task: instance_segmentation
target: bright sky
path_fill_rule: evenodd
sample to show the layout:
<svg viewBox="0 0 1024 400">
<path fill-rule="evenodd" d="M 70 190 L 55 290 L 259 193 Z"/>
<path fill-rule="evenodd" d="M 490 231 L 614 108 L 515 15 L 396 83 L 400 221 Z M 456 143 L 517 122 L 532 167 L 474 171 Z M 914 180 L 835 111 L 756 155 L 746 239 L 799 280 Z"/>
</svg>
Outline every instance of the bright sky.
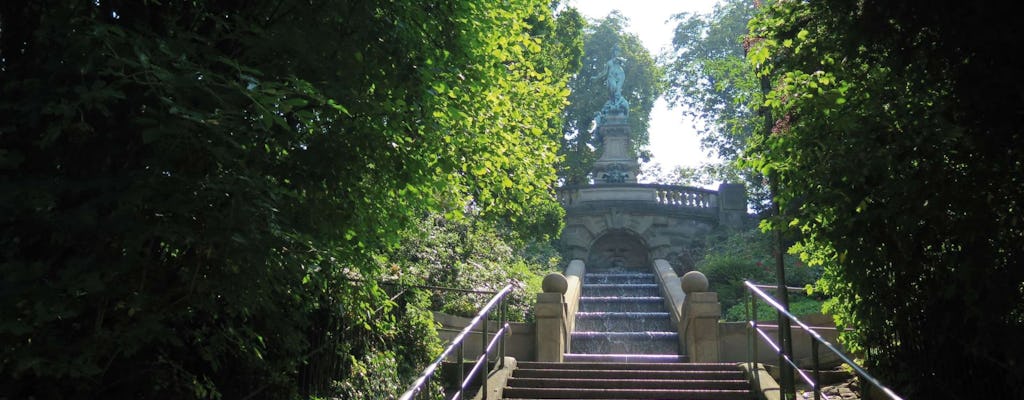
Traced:
<svg viewBox="0 0 1024 400">
<path fill-rule="evenodd" d="M 613 10 L 617 10 L 630 21 L 627 30 L 637 35 L 654 57 L 670 47 L 675 24 L 667 22 L 671 16 L 683 12 L 707 14 L 711 12 L 718 0 L 569 0 L 569 4 L 579 10 L 585 17 L 594 19 L 606 17 Z M 658 99 L 651 113 L 649 136 L 653 163 L 660 163 L 665 171 L 671 170 L 676 165 L 695 166 L 711 159 L 700 147 L 700 143 L 692 119 L 682 117 L 682 111 L 678 109 L 672 110 L 664 99 Z"/>
</svg>

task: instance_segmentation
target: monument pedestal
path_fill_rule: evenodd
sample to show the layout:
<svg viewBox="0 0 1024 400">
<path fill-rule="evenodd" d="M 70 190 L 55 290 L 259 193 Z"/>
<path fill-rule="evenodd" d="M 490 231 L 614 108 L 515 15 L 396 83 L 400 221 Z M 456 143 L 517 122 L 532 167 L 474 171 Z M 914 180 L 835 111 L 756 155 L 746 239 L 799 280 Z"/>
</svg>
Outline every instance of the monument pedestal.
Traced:
<svg viewBox="0 0 1024 400">
<path fill-rule="evenodd" d="M 625 114 L 609 114 L 602 117 L 597 129 L 602 141 L 602 151 L 599 159 L 595 161 L 593 168 L 593 175 L 595 183 L 636 183 L 639 170 L 639 165 L 632 150 L 631 133 Z"/>
</svg>

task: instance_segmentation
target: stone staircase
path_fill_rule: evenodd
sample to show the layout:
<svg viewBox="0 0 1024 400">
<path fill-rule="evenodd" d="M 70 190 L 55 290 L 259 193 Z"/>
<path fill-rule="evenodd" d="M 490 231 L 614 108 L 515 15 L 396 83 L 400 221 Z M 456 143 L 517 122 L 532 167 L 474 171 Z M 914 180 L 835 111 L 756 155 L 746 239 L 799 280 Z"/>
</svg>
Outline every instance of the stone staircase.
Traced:
<svg viewBox="0 0 1024 400">
<path fill-rule="evenodd" d="M 742 370 L 735 364 L 707 364 L 664 362 L 647 363 L 643 362 L 626 363 L 614 362 L 520 362 L 503 391 L 503 398 L 508 399 L 688 399 L 751 400 L 755 398 Z"/>
<path fill-rule="evenodd" d="M 507 381 L 502 397 L 508 399 L 700 399 L 750 400 L 755 399 L 749 382 L 738 365 L 722 363 L 688 363 L 686 355 L 680 355 L 677 328 L 672 324 L 653 274 L 624 271 L 602 271 L 584 276 L 579 309 L 576 315 L 575 330 L 571 335 L 571 352 L 564 355 L 564 362 L 520 362 Z"/>
</svg>

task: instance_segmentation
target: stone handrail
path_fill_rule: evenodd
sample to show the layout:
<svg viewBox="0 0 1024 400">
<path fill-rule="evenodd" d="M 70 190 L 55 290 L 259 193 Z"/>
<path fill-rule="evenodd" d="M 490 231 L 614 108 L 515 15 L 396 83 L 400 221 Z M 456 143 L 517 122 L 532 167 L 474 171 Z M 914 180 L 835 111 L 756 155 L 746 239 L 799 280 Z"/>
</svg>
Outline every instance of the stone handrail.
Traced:
<svg viewBox="0 0 1024 400">
<path fill-rule="evenodd" d="M 582 290 L 583 277 L 585 273 L 585 265 L 583 261 L 578 259 L 573 259 L 569 264 L 565 271 L 564 275 L 566 278 L 568 285 L 565 295 L 567 327 L 567 333 L 570 334 L 575 330 L 575 317 L 579 307 L 579 303 Z M 567 343 L 567 350 L 571 351 L 571 343 Z"/>
<path fill-rule="evenodd" d="M 682 289 L 680 277 L 675 272 L 669 262 L 663 259 L 656 259 L 653 263 L 654 274 L 664 298 L 666 307 L 670 310 L 670 318 L 673 324 L 678 326 L 681 317 L 685 295 Z"/>
<path fill-rule="evenodd" d="M 674 207 L 682 207 L 704 209 L 718 209 L 718 192 L 714 190 L 685 186 L 653 184 L 619 184 L 579 185 L 568 185 L 556 189 L 557 200 L 565 207 L 570 207 L 590 201 L 599 201 L 609 199 L 607 193 L 612 191 L 625 193 L 634 192 L 651 192 L 651 196 L 640 196 L 644 201 L 656 204 Z M 599 191 L 603 195 L 596 195 Z"/>
<path fill-rule="evenodd" d="M 668 185 L 653 185 L 655 189 L 658 203 L 667 205 L 700 208 L 717 208 L 717 191 L 710 190 L 692 187 Z"/>
</svg>

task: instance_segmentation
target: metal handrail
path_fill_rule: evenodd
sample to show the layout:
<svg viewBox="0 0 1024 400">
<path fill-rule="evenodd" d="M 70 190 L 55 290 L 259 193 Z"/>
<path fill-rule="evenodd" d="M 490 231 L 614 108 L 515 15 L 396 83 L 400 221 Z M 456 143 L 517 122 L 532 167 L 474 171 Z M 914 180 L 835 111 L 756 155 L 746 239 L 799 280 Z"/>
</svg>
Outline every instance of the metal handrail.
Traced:
<svg viewBox="0 0 1024 400">
<path fill-rule="evenodd" d="M 844 362 L 852 367 L 856 373 L 894 400 L 903 400 L 900 396 L 887 387 L 811 328 L 802 322 L 771 296 L 760 289 L 766 285 L 760 285 L 744 280 L 744 285 L 751 294 L 748 312 L 748 340 L 751 350 L 748 354 L 748 360 L 752 366 L 757 353 L 757 339 L 751 336 L 754 332 L 769 344 L 785 363 L 792 367 L 801 377 L 808 384 L 814 389 L 814 400 L 820 400 L 822 396 L 820 384 L 819 348 L 820 344 L 837 356 Z M 811 347 L 814 366 L 812 379 L 796 365 L 790 354 L 785 354 L 777 343 L 763 330 L 759 326 L 756 319 L 757 297 L 764 301 L 788 319 L 795 323 L 811 337 Z M 796 397 L 795 385 L 788 390 Z M 783 387 L 781 391 L 786 392 L 787 388 Z M 779 368 L 785 368 L 781 364 Z M 779 334 L 783 335 L 780 329 Z"/>
<path fill-rule="evenodd" d="M 507 285 L 492 297 L 490 301 L 484 306 L 464 329 L 454 338 L 452 342 L 421 374 L 398 400 L 412 400 L 427 387 L 435 372 L 445 359 L 457 350 L 458 365 L 460 387 L 450 400 L 463 399 L 465 391 L 471 381 L 479 374 L 481 383 L 481 391 L 484 400 L 488 397 L 487 379 L 488 371 L 487 359 L 497 344 L 498 350 L 497 360 L 500 368 L 504 368 L 505 342 L 505 337 L 510 331 L 509 325 L 506 321 L 506 304 L 504 300 L 507 294 L 511 292 L 513 285 Z M 464 374 L 463 362 L 464 356 L 464 341 L 479 323 L 481 336 L 482 350 L 468 376 Z M 495 334 L 493 339 L 488 340 L 487 322 L 488 316 L 496 305 L 500 305 L 499 312 L 499 323 L 501 327 Z"/>
</svg>

